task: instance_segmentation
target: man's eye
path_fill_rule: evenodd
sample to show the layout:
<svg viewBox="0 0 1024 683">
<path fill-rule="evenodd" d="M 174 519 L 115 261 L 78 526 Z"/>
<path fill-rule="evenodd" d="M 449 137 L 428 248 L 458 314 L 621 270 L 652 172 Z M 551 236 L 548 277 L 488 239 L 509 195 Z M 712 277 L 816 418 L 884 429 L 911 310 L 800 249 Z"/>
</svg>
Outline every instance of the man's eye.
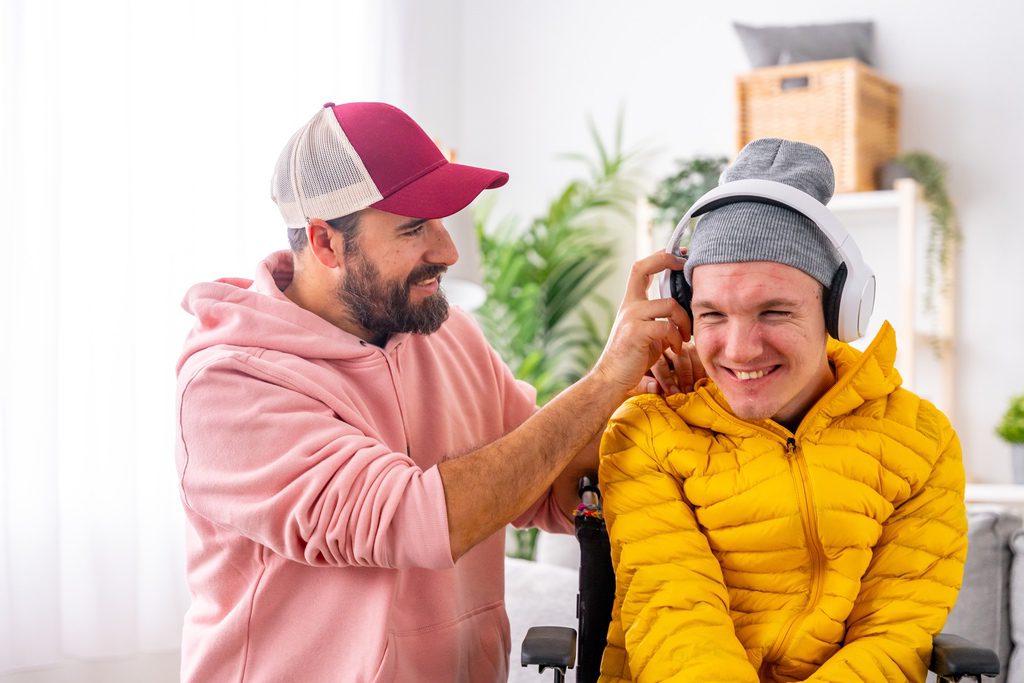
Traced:
<svg viewBox="0 0 1024 683">
<path fill-rule="evenodd" d="M 791 312 L 780 310 L 770 310 L 768 311 L 764 311 L 762 315 L 773 318 L 789 317 Z"/>
<path fill-rule="evenodd" d="M 420 224 L 408 230 L 404 234 L 407 236 L 414 236 L 418 235 L 423 232 L 425 224 Z"/>
<path fill-rule="evenodd" d="M 702 321 L 714 321 L 720 319 L 724 317 L 721 313 L 717 312 L 705 312 L 698 315 L 698 318 Z"/>
</svg>

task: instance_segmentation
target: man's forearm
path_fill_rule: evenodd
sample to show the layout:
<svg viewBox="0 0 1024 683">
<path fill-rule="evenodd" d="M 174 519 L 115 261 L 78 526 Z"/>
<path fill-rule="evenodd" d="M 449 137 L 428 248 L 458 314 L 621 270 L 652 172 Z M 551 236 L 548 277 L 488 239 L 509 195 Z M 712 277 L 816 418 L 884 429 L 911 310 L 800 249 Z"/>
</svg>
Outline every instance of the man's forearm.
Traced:
<svg viewBox="0 0 1024 683">
<path fill-rule="evenodd" d="M 590 474 L 596 478 L 599 462 L 599 447 L 604 428 L 603 424 L 592 440 L 579 451 L 556 478 L 552 486 L 558 509 L 564 514 L 571 519 L 580 501 L 578 491 L 579 482 L 582 476 Z"/>
<path fill-rule="evenodd" d="M 498 440 L 462 457 L 441 463 L 439 469 L 445 491 L 452 555 L 456 560 L 471 548 L 516 518 L 548 488 L 579 453 L 593 444 L 613 411 L 626 398 L 626 392 L 612 388 L 593 375 L 588 375 L 564 391 L 538 411 L 519 427 Z M 559 490 L 559 503 L 562 508 L 568 507 L 565 491 Z"/>
<path fill-rule="evenodd" d="M 619 310 L 608 341 L 593 370 L 504 437 L 462 457 L 438 465 L 445 492 L 452 557 L 456 559 L 514 519 L 542 494 L 573 459 L 603 428 L 609 417 L 667 347 L 679 353 L 689 333 L 689 319 L 679 303 L 670 298 L 649 301 L 646 294 L 652 276 L 667 268 L 680 270 L 686 261 L 665 252 L 658 252 L 633 263 Z"/>
</svg>

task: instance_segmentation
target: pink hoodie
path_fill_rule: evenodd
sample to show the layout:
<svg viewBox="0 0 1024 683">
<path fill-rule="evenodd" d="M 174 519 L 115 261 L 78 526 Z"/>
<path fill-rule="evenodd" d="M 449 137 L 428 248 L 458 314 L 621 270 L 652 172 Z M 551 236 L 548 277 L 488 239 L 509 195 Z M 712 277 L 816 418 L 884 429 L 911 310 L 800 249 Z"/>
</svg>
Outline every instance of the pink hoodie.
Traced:
<svg viewBox="0 0 1024 683">
<path fill-rule="evenodd" d="M 292 278 L 291 252 L 278 252 L 260 264 L 255 282 L 233 278 L 193 286 L 183 305 L 198 318 L 178 366 L 179 430 L 176 459 L 187 520 L 188 577 L 193 599 L 183 631 L 182 681 L 232 682 L 290 681 L 505 681 L 511 639 L 503 601 L 504 533 L 497 533 L 452 563 L 444 495 L 437 464 L 493 441 L 523 422 L 535 410 L 533 389 L 517 381 L 486 342 L 472 319 L 456 308 L 439 331 L 431 335 L 396 335 L 381 349 L 358 339 L 290 301 L 280 292 Z M 517 522 L 563 532 L 572 528 L 548 494 Z"/>
</svg>

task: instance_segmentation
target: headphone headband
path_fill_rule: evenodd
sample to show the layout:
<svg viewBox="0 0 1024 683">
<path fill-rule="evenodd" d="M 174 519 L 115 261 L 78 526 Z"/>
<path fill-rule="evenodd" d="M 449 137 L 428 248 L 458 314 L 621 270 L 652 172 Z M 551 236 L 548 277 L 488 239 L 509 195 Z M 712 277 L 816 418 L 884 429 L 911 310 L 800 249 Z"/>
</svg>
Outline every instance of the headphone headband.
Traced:
<svg viewBox="0 0 1024 683">
<path fill-rule="evenodd" d="M 692 219 L 724 205 L 748 201 L 778 205 L 793 210 L 811 220 L 826 236 L 838 252 L 845 267 L 845 281 L 837 284 L 843 291 L 831 293 L 833 298 L 838 297 L 838 307 L 834 328 L 829 332 L 842 341 L 853 341 L 865 334 L 874 303 L 875 289 L 875 276 L 865 262 L 857 245 L 833 213 L 812 196 L 790 185 L 762 179 L 744 179 L 725 183 L 711 190 L 697 200 L 678 223 L 666 247 L 667 252 L 680 255 L 679 244 Z M 672 271 L 665 271 L 661 278 L 660 288 L 662 297 L 678 298 L 673 290 Z"/>
</svg>

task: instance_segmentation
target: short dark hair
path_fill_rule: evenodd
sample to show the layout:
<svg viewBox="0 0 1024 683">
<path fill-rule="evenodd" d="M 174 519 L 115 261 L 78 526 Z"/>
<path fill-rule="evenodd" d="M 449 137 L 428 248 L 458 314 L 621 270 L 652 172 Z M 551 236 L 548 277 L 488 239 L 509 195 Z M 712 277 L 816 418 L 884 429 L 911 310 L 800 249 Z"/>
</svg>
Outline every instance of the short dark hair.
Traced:
<svg viewBox="0 0 1024 683">
<path fill-rule="evenodd" d="M 360 226 L 361 210 L 344 216 L 325 221 L 335 231 L 343 236 L 345 253 L 350 255 L 358 252 L 358 246 L 356 242 Z M 288 228 L 288 238 L 292 251 L 298 253 L 305 249 L 308 243 L 306 228 Z"/>
</svg>

